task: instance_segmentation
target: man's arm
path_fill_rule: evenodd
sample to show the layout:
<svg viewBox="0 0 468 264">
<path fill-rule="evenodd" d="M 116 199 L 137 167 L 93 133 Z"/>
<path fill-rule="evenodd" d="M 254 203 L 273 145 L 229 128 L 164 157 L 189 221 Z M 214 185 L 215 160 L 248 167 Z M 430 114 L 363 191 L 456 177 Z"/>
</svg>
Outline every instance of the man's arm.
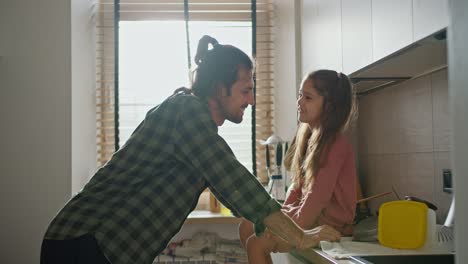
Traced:
<svg viewBox="0 0 468 264">
<path fill-rule="evenodd" d="M 300 248 L 304 238 L 305 233 L 298 225 L 294 223 L 294 221 L 282 212 L 278 211 L 268 216 L 264 219 L 264 222 L 271 232 L 285 240 L 289 242 L 289 243 L 297 248 Z"/>
<path fill-rule="evenodd" d="M 175 154 L 178 161 L 183 162 L 195 169 L 207 181 L 211 188 L 229 204 L 239 214 L 254 224 L 256 233 L 260 234 L 268 227 L 276 234 L 296 247 L 314 246 L 318 243 L 317 236 L 309 235 L 297 226 L 290 218 L 280 211 L 281 205 L 269 195 L 258 181 L 236 158 L 223 138 L 218 135 L 216 125 L 204 105 L 192 98 L 185 98 L 179 107 L 173 138 L 177 150 Z"/>
<path fill-rule="evenodd" d="M 292 246 L 296 248 L 301 249 L 309 248 L 317 246 L 319 242 L 324 240 L 329 241 L 338 241 L 342 235 L 338 231 L 331 227 L 326 225 L 316 227 L 312 229 L 308 230 L 304 230 L 299 227 L 293 220 L 283 213 L 284 212 L 279 211 L 272 214 L 266 217 L 264 221 L 266 225 L 272 233 L 283 239 L 287 242 Z"/>
<path fill-rule="evenodd" d="M 216 191 L 216 190 L 211 187 L 209 187 L 210 192 L 225 206 L 230 210 L 235 217 L 241 217 L 240 215 L 232 205 L 228 202 L 220 195 Z"/>
<path fill-rule="evenodd" d="M 229 146 L 217 132 L 217 127 L 212 119 L 207 105 L 195 98 L 187 96 L 183 96 L 186 98 L 178 98 L 177 114 L 175 128 L 172 136 L 176 150 L 174 154 L 177 161 L 182 162 L 193 168 L 194 172 L 205 179 L 215 195 L 226 201 L 227 206 L 231 206 L 234 211 L 253 223 L 257 226 L 256 230 L 258 234 L 264 231 L 265 227 L 262 220 L 271 213 L 281 210 L 281 205 L 269 195 L 255 177 L 237 160 Z"/>
</svg>

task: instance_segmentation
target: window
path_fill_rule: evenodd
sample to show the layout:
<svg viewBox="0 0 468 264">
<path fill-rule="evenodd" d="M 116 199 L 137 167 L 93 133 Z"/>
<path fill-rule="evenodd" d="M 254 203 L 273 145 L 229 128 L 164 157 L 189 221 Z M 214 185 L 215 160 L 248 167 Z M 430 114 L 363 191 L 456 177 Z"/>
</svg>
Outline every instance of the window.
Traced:
<svg viewBox="0 0 468 264">
<path fill-rule="evenodd" d="M 232 44 L 244 50 L 247 54 L 251 54 L 253 41 L 256 47 L 256 52 L 253 56 L 256 61 L 256 91 L 255 120 L 246 110 L 242 124 L 234 124 L 227 122 L 219 129 L 219 133 L 226 138 L 239 159 L 250 169 L 256 167 L 256 174 L 263 183 L 267 181 L 265 166 L 265 150 L 257 141 L 268 137 L 273 131 L 273 113 L 274 81 L 273 64 L 274 60 L 273 29 L 273 6 L 270 0 L 256 0 L 255 23 L 252 17 L 252 0 L 229 1 L 225 0 L 189 0 L 186 7 L 183 0 L 120 0 L 118 8 L 118 22 L 115 18 L 114 0 L 98 0 L 96 20 L 96 95 L 98 164 L 102 165 L 107 161 L 115 150 L 115 131 L 119 131 L 120 145 L 126 141 L 136 126 L 143 118 L 148 109 L 161 102 L 171 94 L 175 88 L 189 85 L 188 54 L 185 26 L 188 22 L 191 56 L 193 57 L 198 41 L 203 34 L 212 35 L 222 43 Z M 115 128 L 115 42 L 114 27 L 117 23 L 119 27 L 119 126 Z M 252 130 L 250 126 L 255 123 L 255 151 L 252 151 Z M 255 30 L 255 39 L 252 39 L 252 30 Z"/>
<path fill-rule="evenodd" d="M 187 47 L 185 21 L 120 21 L 119 26 L 119 126 L 119 139 L 120 147 L 124 144 L 134 130 L 144 117 L 147 111 L 164 100 L 177 88 L 183 86 L 189 87 L 188 51 Z M 208 34 L 223 42 L 237 46 L 250 55 L 252 41 L 251 34 L 251 22 L 244 22 L 194 21 L 189 24 L 190 32 L 190 51 L 196 51 L 198 41 L 203 35 Z M 252 172 L 252 151 L 251 136 L 252 132 L 251 111 L 249 106 L 241 124 L 235 124 L 227 122 L 219 128 L 219 133 L 231 147 L 239 160 Z M 192 52 L 189 57 L 193 58 L 194 54 Z"/>
<path fill-rule="evenodd" d="M 188 86 L 189 82 L 186 41 L 185 34 L 185 21 L 120 21 L 119 26 L 119 126 L 119 145 L 123 145 L 137 126 L 144 118 L 147 111 L 155 106 L 171 95 L 176 88 L 183 86 Z"/>
</svg>

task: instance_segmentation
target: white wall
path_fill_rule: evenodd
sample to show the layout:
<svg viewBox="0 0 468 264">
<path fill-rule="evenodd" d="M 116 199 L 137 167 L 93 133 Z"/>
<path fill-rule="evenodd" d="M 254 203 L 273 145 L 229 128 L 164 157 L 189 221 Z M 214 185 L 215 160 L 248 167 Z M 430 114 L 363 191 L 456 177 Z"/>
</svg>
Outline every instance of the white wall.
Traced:
<svg viewBox="0 0 468 264">
<path fill-rule="evenodd" d="M 71 1 L 49 0 L 38 1 L 32 0 L 8 0 L 0 2 L 0 118 L 3 122 L 0 131 L 0 209 L 2 213 L 0 220 L 0 263 L 38 263 L 42 237 L 50 220 L 71 196 L 72 188 L 76 191 L 95 168 L 94 105 L 94 92 L 93 35 L 90 17 L 90 1 L 77 0 Z M 72 180 L 72 174 L 78 178 Z"/>
<path fill-rule="evenodd" d="M 301 78 L 297 74 L 299 70 L 296 61 L 297 53 L 296 44 L 301 41 L 297 39 L 295 28 L 297 24 L 295 12 L 295 6 L 300 5 L 300 1 L 290 0 L 275 0 L 274 3 L 276 8 L 274 20 L 275 28 L 275 59 L 277 63 L 275 65 L 275 97 L 274 101 L 275 117 L 275 134 L 286 140 L 291 140 L 295 134 L 297 125 L 297 110 L 296 97 L 298 89 L 298 84 Z"/>
<path fill-rule="evenodd" d="M 436 211 L 438 223 L 444 223 L 452 200 L 452 195 L 443 192 L 443 180 L 442 173 L 443 169 L 451 169 L 451 159 L 453 147 L 449 140 L 451 133 L 449 119 L 447 68 L 439 71 L 397 84 L 359 98 L 358 144 L 355 150 L 359 155 L 359 174 L 364 197 L 389 191 L 391 185 L 402 196 L 406 195 L 418 197 L 435 203 L 439 209 Z M 393 195 L 371 200 L 367 203 L 374 215 L 382 203 L 397 199 Z"/>
<path fill-rule="evenodd" d="M 0 64 L 3 56 L 5 55 L 7 48 L 7 44 L 8 44 L 6 40 L 4 40 L 4 35 L 6 34 L 7 30 L 7 22 L 6 7 L 5 3 L 0 3 L 0 7 L 2 7 L 2 9 L 0 9 L 0 53 Z"/>
<path fill-rule="evenodd" d="M 297 106 L 296 102 L 297 94 L 302 77 L 301 74 L 301 61 L 300 16 L 301 4 L 301 0 L 274 0 L 275 8 L 274 24 L 275 26 L 275 59 L 277 63 L 275 65 L 275 96 L 274 100 L 275 120 L 275 134 L 279 136 L 284 140 L 290 141 L 294 137 L 297 126 Z M 273 263 L 280 263 L 284 264 L 289 263 L 298 263 L 294 258 L 285 253 L 272 254 Z"/>
<path fill-rule="evenodd" d="M 468 38 L 468 18 L 465 11 L 468 10 L 468 2 L 465 0 L 451 0 L 449 3 L 450 21 L 448 33 L 449 87 L 449 98 L 451 110 L 453 155 L 452 159 L 454 171 L 455 195 L 456 199 L 455 220 L 456 231 L 455 235 L 456 243 L 456 263 L 468 263 L 468 247 L 466 241 L 468 234 L 468 228 L 465 227 L 468 222 L 468 193 L 465 189 L 468 184 L 468 165 L 467 161 L 468 151 L 468 120 L 467 116 L 468 110 L 468 86 L 467 88 L 468 78 L 466 74 L 468 71 L 468 49 L 466 45 Z"/>
<path fill-rule="evenodd" d="M 71 78 L 72 90 L 72 183 L 72 193 L 74 194 L 79 191 L 95 172 L 97 166 L 96 155 L 96 136 L 95 85 L 95 37 L 94 33 L 95 23 L 93 16 L 92 4 L 93 0 L 71 0 L 71 23 L 72 33 L 71 37 L 72 41 L 71 46 L 72 74 Z"/>
<path fill-rule="evenodd" d="M 70 1 L 56 0 L 9 0 L 0 2 L 1 16 L 8 26 L 1 29 L 0 36 L 2 41 L 6 41 L 9 48 L 5 51 L 0 67 L 0 119 L 2 123 L 0 139 L 0 200 L 2 216 L 0 218 L 0 263 L 38 263 L 41 238 L 50 219 L 70 196 L 71 192 L 71 43 L 70 20 Z"/>
</svg>

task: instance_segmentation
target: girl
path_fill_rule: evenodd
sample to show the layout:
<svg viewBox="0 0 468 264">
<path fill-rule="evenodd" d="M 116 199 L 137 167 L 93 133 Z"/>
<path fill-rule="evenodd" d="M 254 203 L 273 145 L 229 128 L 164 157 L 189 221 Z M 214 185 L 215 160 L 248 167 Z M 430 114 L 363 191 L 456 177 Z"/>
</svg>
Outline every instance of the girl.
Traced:
<svg viewBox="0 0 468 264">
<path fill-rule="evenodd" d="M 318 70 L 306 76 L 302 83 L 297 103 L 300 124 L 296 135 L 285 159 L 285 165 L 292 173 L 292 184 L 288 195 L 282 209 L 286 213 L 303 229 L 311 229 L 310 232 L 317 232 L 321 229 L 330 226 L 337 230 L 343 235 L 351 235 L 356 203 L 356 176 L 353 151 L 351 145 L 343 134 L 355 116 L 355 98 L 349 78 L 344 74 L 329 70 Z M 239 226 L 239 231 L 242 244 L 247 250 L 249 263 L 272 263 L 270 252 L 286 252 L 292 249 L 288 243 L 268 232 L 257 238 L 253 233 L 252 224 L 244 219 Z"/>
</svg>

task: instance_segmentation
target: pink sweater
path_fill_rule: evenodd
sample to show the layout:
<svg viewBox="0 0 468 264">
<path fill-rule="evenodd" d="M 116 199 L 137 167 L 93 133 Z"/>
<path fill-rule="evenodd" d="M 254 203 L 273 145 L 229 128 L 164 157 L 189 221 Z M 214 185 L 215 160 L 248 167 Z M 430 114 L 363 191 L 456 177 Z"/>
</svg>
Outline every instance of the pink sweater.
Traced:
<svg viewBox="0 0 468 264">
<path fill-rule="evenodd" d="M 356 206 L 356 171 L 355 167 L 354 156 L 351 145 L 343 135 L 339 135 L 327 153 L 326 160 L 322 167 L 318 171 L 311 189 L 309 190 L 303 190 L 303 185 L 291 190 L 283 206 L 283 211 L 287 214 L 301 227 L 305 229 L 309 229 L 321 225 L 326 224 L 333 227 L 339 231 L 344 235 L 351 235 L 353 231 L 352 227 Z"/>
</svg>

